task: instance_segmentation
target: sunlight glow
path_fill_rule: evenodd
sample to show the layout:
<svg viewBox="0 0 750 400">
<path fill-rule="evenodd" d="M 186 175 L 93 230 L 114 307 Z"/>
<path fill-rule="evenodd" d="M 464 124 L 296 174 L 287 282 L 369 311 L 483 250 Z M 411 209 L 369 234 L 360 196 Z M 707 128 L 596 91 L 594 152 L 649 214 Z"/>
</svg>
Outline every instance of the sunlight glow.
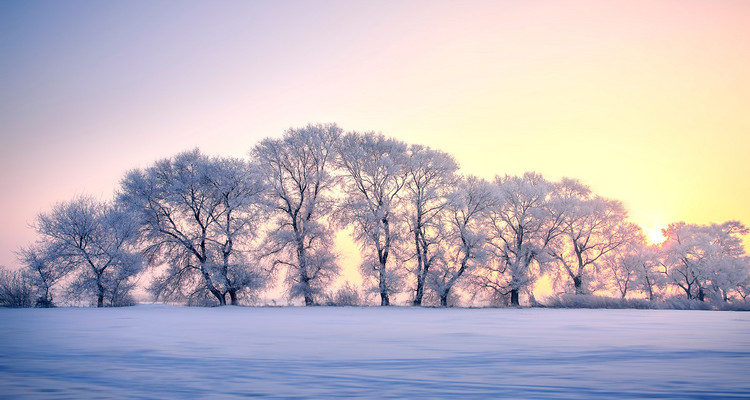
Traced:
<svg viewBox="0 0 750 400">
<path fill-rule="evenodd" d="M 643 231 L 646 237 L 648 244 L 653 245 L 658 245 L 662 243 L 666 240 L 666 237 L 663 235 L 662 228 L 651 228 L 643 227 Z"/>
</svg>

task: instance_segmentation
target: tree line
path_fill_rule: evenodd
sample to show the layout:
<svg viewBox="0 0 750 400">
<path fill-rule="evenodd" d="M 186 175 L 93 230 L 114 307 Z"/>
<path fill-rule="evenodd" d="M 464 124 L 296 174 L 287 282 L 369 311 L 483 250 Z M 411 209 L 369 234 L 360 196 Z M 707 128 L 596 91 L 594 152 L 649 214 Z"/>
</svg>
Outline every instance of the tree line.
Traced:
<svg viewBox="0 0 750 400">
<path fill-rule="evenodd" d="M 518 306 L 523 296 L 534 304 L 533 286 L 543 276 L 550 276 L 557 292 L 581 294 L 604 292 L 655 299 L 679 292 L 686 298 L 719 302 L 745 301 L 750 287 L 750 261 L 741 241 L 749 229 L 737 221 L 707 225 L 673 223 L 663 230 L 666 240 L 658 245 L 648 244 L 640 227 L 628 221 L 623 203 L 596 195 L 582 182 L 566 178 L 554 183 L 535 173 L 499 176 L 492 181 L 461 173 L 452 155 L 419 144 L 410 144 L 372 132 L 345 132 L 335 124 L 318 124 L 287 130 L 281 138 L 266 138 L 252 148 L 246 158 L 210 157 L 194 149 L 126 173 L 112 201 L 101 202 L 86 196 L 60 203 L 38 216 L 34 225 L 39 240 L 17 251 L 24 268 L 20 271 L 3 271 L 0 280 L 0 304 L 15 306 L 53 306 L 56 296 L 87 301 L 100 307 L 133 304 L 132 293 L 146 270 L 154 277 L 146 289 L 160 301 L 223 305 L 248 303 L 280 279 L 290 300 L 301 299 L 305 305 L 324 304 L 332 298 L 332 286 L 340 272 L 339 258 L 334 249 L 334 234 L 349 227 L 364 259 L 360 267 L 365 289 L 387 307 L 395 294 L 405 293 L 415 307 L 428 303 L 448 306 L 457 294 Z M 357 302 L 357 289 L 348 285 L 337 294 Z"/>
</svg>

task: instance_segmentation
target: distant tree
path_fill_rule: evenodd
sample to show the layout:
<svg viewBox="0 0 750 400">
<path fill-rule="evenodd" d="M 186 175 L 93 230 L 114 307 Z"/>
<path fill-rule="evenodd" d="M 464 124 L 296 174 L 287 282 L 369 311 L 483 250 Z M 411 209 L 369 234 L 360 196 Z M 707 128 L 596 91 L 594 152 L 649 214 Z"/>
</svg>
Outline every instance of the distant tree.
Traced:
<svg viewBox="0 0 750 400">
<path fill-rule="evenodd" d="M 212 298 L 220 305 L 226 305 L 228 296 L 232 304 L 238 304 L 238 293 L 251 293 L 264 287 L 267 281 L 263 272 L 247 263 L 244 257 L 248 244 L 258 229 L 258 208 L 262 206 L 261 196 L 264 188 L 260 176 L 254 172 L 257 168 L 237 159 L 225 158 L 209 158 L 196 150 L 181 153 L 172 158 L 160 160 L 146 170 L 135 170 L 128 173 L 122 182 L 117 201 L 135 216 L 144 253 L 152 265 L 166 265 L 166 270 L 154 280 L 150 290 L 158 296 L 174 299 L 186 298 L 200 302 Z"/>
<path fill-rule="evenodd" d="M 688 224 L 682 222 L 670 224 L 664 231 L 667 240 L 662 244 L 663 262 L 665 272 L 671 283 L 683 290 L 687 298 L 704 301 L 707 295 L 727 302 L 729 292 L 746 279 L 750 271 L 750 265 L 742 243 L 742 235 L 748 234 L 748 229 L 739 222 L 730 221 L 723 224 L 702 225 Z"/>
<path fill-rule="evenodd" d="M 251 155 L 259 164 L 268 189 L 267 196 L 274 212 L 271 218 L 271 228 L 265 242 L 265 258 L 271 258 L 274 266 L 282 265 L 286 267 L 290 298 L 302 296 L 307 306 L 313 305 L 324 296 L 326 287 L 339 272 L 337 257 L 333 250 L 333 231 L 327 221 L 335 203 L 332 196 L 335 180 L 331 173 L 335 155 L 334 146 L 341 138 L 341 129 L 335 124 L 309 125 L 303 128 L 287 130 L 282 139 L 265 139 L 251 151 Z"/>
<path fill-rule="evenodd" d="M 406 166 L 406 179 L 404 187 L 404 199 L 407 205 L 408 221 L 410 231 L 414 238 L 414 256 L 417 265 L 414 271 L 416 278 L 416 285 L 413 303 L 416 307 L 421 305 L 424 294 L 425 282 L 434 259 L 439 256 L 438 248 L 442 238 L 441 215 L 448 203 L 450 194 L 455 188 L 458 165 L 449 154 L 418 145 L 410 145 L 408 149 L 408 160 Z"/>
<path fill-rule="evenodd" d="M 441 262 L 436 263 L 429 276 L 429 284 L 439 297 L 441 306 L 445 307 L 452 290 L 457 281 L 478 264 L 485 262 L 488 255 L 486 244 L 487 240 L 486 231 L 488 212 L 494 200 L 492 187 L 488 182 L 473 176 L 469 176 L 460 180 L 457 184 L 457 188 L 451 196 L 446 210 L 445 221 L 444 256 Z"/>
<path fill-rule="evenodd" d="M 33 306 L 33 288 L 30 277 L 25 270 L 10 270 L 3 266 L 0 266 L 0 307 L 12 307 L 14 308 L 29 307 Z"/>
<path fill-rule="evenodd" d="M 750 294 L 750 275 L 736 285 L 734 289 L 738 296 L 742 301 L 747 301 Z"/>
<path fill-rule="evenodd" d="M 96 201 L 89 197 L 80 197 L 72 201 L 60 203 L 53 207 L 52 212 L 39 214 L 35 227 L 41 238 L 40 242 L 47 242 L 46 254 L 34 260 L 29 252 L 30 267 L 38 271 L 40 279 L 48 279 L 42 285 L 48 287 L 68 269 L 76 275 L 70 287 L 72 293 L 77 296 L 92 295 L 96 300 L 97 307 L 108 305 L 117 305 L 133 286 L 128 283 L 141 271 L 142 260 L 134 250 L 133 243 L 137 233 L 137 227 L 131 216 L 113 205 Z M 52 274 L 45 271 L 50 268 L 61 268 Z M 47 292 L 45 299 L 51 298 Z"/>
<path fill-rule="evenodd" d="M 642 247 L 636 254 L 634 259 L 638 261 L 638 265 L 635 271 L 635 289 L 642 291 L 648 297 L 649 301 L 653 301 L 657 298 L 658 292 L 662 292 L 666 286 L 666 279 L 663 268 L 660 262 L 660 250 L 657 246 L 651 245 L 652 246 Z"/>
<path fill-rule="evenodd" d="M 649 301 L 654 301 L 666 288 L 667 282 L 663 267 L 660 261 L 660 248 L 654 245 L 647 245 L 639 239 L 637 239 L 635 248 L 628 246 L 633 251 L 625 256 L 623 263 L 634 268 L 630 287 L 645 294 Z"/>
<path fill-rule="evenodd" d="M 602 260 L 603 274 L 609 284 L 615 288 L 622 298 L 626 297 L 628 293 L 634 290 L 639 290 L 646 294 L 650 301 L 654 300 L 656 290 L 664 285 L 664 277 L 658 256 L 658 251 L 655 247 L 647 245 L 645 237 L 640 227 L 635 227 L 632 237 L 628 242 L 605 255 Z"/>
<path fill-rule="evenodd" d="M 554 205 L 564 218 L 561 225 L 562 234 L 556 237 L 547 248 L 548 254 L 562 270 L 562 274 L 570 278 L 573 284 L 575 294 L 586 294 L 585 281 L 593 271 L 602 257 L 630 241 L 636 229 L 634 225 L 626 222 L 626 211 L 620 202 L 593 195 L 588 187 L 574 180 L 564 179 L 556 189 Z"/>
<path fill-rule="evenodd" d="M 341 223 L 353 226 L 355 239 L 365 248 L 369 248 L 361 268 L 366 278 L 376 279 L 382 306 L 390 305 L 390 294 L 398 290 L 400 273 L 387 265 L 397 237 L 397 218 L 396 214 L 400 195 L 406 183 L 408 160 L 405 143 L 372 132 L 364 133 L 353 132 L 344 136 L 338 145 L 339 166 L 344 171 L 343 182 L 344 199 L 338 213 Z"/>
<path fill-rule="evenodd" d="M 738 221 L 730 221 L 720 224 L 712 224 L 708 227 L 714 238 L 712 244 L 715 250 L 712 255 L 712 262 L 707 277 L 711 284 L 710 286 L 713 297 L 724 302 L 728 302 L 730 293 L 740 284 L 750 278 L 750 258 L 746 252 L 743 244 L 742 237 L 750 234 L 750 229 Z"/>
<path fill-rule="evenodd" d="M 28 276 L 35 291 L 36 297 L 34 306 L 42 308 L 54 307 L 53 296 L 53 288 L 59 284 L 75 267 L 70 260 L 55 256 L 60 253 L 53 247 L 58 245 L 48 242 L 39 241 L 31 245 L 20 249 L 17 253 L 19 261 L 23 264 L 28 272 Z"/>
<path fill-rule="evenodd" d="M 708 255 L 710 251 L 706 249 L 710 241 L 705 231 L 698 226 L 682 222 L 670 224 L 664 231 L 667 240 L 662 244 L 665 272 L 672 283 L 684 291 L 688 299 L 697 298 L 702 301 L 705 295 L 701 277 L 708 261 Z"/>
<path fill-rule="evenodd" d="M 550 208 L 550 198 L 553 194 L 554 185 L 538 174 L 529 172 L 520 177 L 507 175 L 495 179 L 495 193 L 496 199 L 490 209 L 490 244 L 494 254 L 494 260 L 481 268 L 475 278 L 481 287 L 491 289 L 499 294 L 510 295 L 510 303 L 514 306 L 519 306 L 519 294 L 523 291 L 528 291 L 539 275 L 539 271 L 532 271 L 533 265 L 547 262 L 546 250 L 551 241 L 561 234 L 562 212 Z"/>
</svg>

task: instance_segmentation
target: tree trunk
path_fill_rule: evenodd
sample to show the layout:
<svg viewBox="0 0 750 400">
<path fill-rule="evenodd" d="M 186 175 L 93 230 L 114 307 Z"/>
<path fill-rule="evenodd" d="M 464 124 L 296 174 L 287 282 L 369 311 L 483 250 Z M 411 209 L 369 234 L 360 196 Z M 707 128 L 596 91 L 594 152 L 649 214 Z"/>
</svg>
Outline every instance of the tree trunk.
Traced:
<svg viewBox="0 0 750 400">
<path fill-rule="evenodd" d="M 390 304 L 389 296 L 387 292 L 381 292 L 381 306 L 389 306 Z"/>
<path fill-rule="evenodd" d="M 219 305 L 223 306 L 226 305 L 226 300 L 223 293 L 222 293 L 214 286 L 210 275 L 206 269 L 204 263 L 206 262 L 205 258 L 200 259 L 201 263 L 200 267 L 200 271 L 205 283 L 206 287 L 213 296 L 219 301 Z"/>
<path fill-rule="evenodd" d="M 421 306 L 424 292 L 424 283 L 423 276 L 422 272 L 423 266 L 422 254 L 420 249 L 418 229 L 415 226 L 415 246 L 418 264 L 416 273 L 417 277 L 417 284 L 415 296 L 413 303 L 414 306 Z"/>
<path fill-rule="evenodd" d="M 301 274 L 301 280 L 304 285 L 304 296 L 305 306 L 314 306 L 315 304 L 310 284 L 310 279 L 307 275 L 306 268 Z"/>
<path fill-rule="evenodd" d="M 306 253 L 302 242 L 298 240 L 297 245 L 297 255 L 299 267 L 300 280 L 304 286 L 304 296 L 305 306 L 311 306 L 315 305 L 315 303 L 311 291 L 310 279 L 307 274 L 307 264 Z"/>
<path fill-rule="evenodd" d="M 573 278 L 575 290 L 575 294 L 578 295 L 584 294 L 582 287 L 582 278 L 577 276 Z"/>
<path fill-rule="evenodd" d="M 238 303 L 237 294 L 236 290 L 233 289 L 228 291 L 230 297 L 231 305 L 239 305 Z"/>
<path fill-rule="evenodd" d="M 516 307 L 520 306 L 519 297 L 519 290 L 517 289 L 511 289 L 511 306 L 515 306 Z"/>
<path fill-rule="evenodd" d="M 219 302 L 219 305 L 222 306 L 226 305 L 226 300 L 224 294 L 219 291 L 213 284 L 208 273 L 203 270 L 203 274 L 206 285 L 210 293 L 215 296 Z"/>
<path fill-rule="evenodd" d="M 226 304 L 226 300 L 224 295 L 217 290 L 215 289 L 210 289 L 210 292 L 216 297 L 219 302 L 220 307 L 221 306 L 225 306 Z"/>
<path fill-rule="evenodd" d="M 379 276 L 379 288 L 381 296 L 381 306 L 389 306 L 390 302 L 387 284 L 386 265 L 389 253 L 391 237 L 390 236 L 389 223 L 386 217 L 382 219 L 384 233 L 385 243 L 382 249 L 378 248 L 378 257 L 380 265 Z"/>
<path fill-rule="evenodd" d="M 381 299 L 381 306 L 389 306 L 390 304 L 389 296 L 388 292 L 385 271 L 385 263 L 381 262 L 379 274 L 379 288 Z"/>
<path fill-rule="evenodd" d="M 446 307 L 448 306 L 447 301 L 449 293 L 449 290 L 445 290 L 447 291 L 443 291 L 440 295 L 440 303 L 441 307 Z"/>
<path fill-rule="evenodd" d="M 381 299 L 381 306 L 389 306 L 390 304 L 389 296 L 387 286 L 385 271 L 385 262 L 381 256 L 381 260 L 379 274 L 379 288 Z"/>
<path fill-rule="evenodd" d="M 648 295 L 649 301 L 653 301 L 654 300 L 654 296 L 652 284 L 648 278 L 646 278 L 647 291 Z"/>
<path fill-rule="evenodd" d="M 105 289 L 101 281 L 102 280 L 101 273 L 102 272 L 98 272 L 96 277 L 97 283 L 97 307 L 99 308 L 104 307 L 104 295 Z"/>
<path fill-rule="evenodd" d="M 705 295 L 704 291 L 702 287 L 699 287 L 698 294 L 698 300 L 702 302 L 705 301 Z"/>
<path fill-rule="evenodd" d="M 423 282 L 419 277 L 418 279 L 416 293 L 413 303 L 414 306 L 421 306 L 424 292 L 423 286 Z"/>
</svg>

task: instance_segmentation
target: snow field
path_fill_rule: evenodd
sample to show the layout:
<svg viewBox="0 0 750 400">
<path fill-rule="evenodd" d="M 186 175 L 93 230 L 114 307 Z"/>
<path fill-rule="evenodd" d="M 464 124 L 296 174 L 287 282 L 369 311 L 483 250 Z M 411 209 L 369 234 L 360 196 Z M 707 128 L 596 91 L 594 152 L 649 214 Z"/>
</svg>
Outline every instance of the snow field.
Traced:
<svg viewBox="0 0 750 400">
<path fill-rule="evenodd" d="M 440 309 L 401 307 L 363 307 L 195 308 L 155 305 L 122 308 L 0 309 L 0 398 L 29 399 L 172 399 L 185 398 L 224 399 L 254 397 L 267 398 L 520 398 L 535 399 L 632 398 L 746 398 L 750 396 L 750 313 L 660 310 L 489 309 Z"/>
</svg>

